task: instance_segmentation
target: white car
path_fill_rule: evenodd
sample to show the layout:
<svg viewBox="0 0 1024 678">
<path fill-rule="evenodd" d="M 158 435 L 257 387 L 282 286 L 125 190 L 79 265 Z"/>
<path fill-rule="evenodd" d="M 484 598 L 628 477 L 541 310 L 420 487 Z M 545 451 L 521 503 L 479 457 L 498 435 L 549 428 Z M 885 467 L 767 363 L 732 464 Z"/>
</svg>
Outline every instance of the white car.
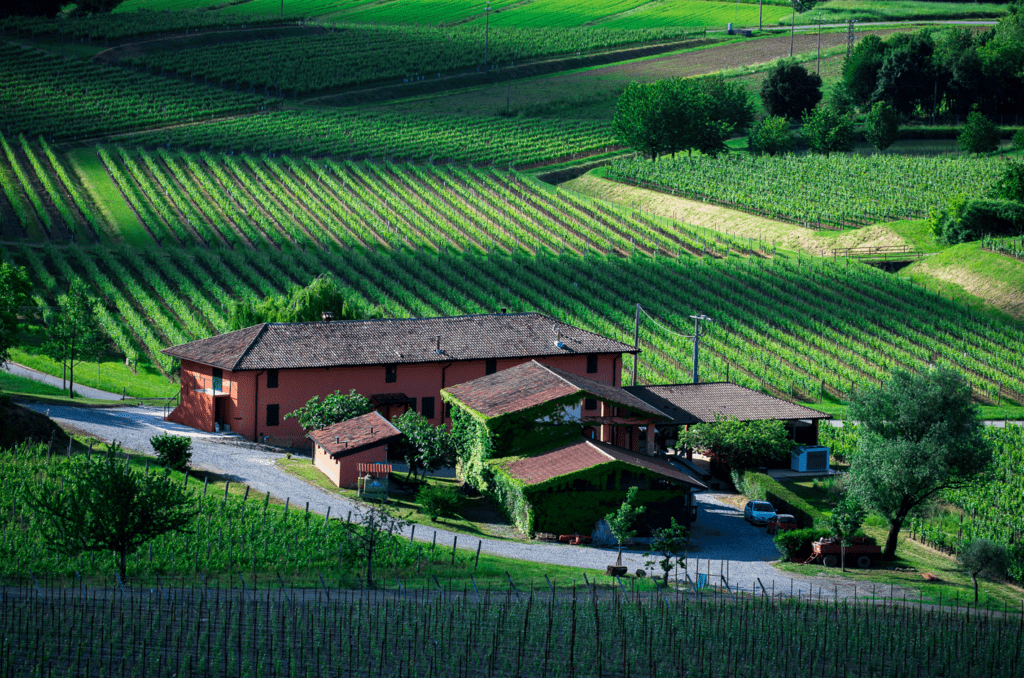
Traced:
<svg viewBox="0 0 1024 678">
<path fill-rule="evenodd" d="M 748 501 L 744 508 L 744 519 L 756 525 L 765 525 L 772 517 L 776 516 L 776 511 L 770 503 L 765 501 Z"/>
</svg>

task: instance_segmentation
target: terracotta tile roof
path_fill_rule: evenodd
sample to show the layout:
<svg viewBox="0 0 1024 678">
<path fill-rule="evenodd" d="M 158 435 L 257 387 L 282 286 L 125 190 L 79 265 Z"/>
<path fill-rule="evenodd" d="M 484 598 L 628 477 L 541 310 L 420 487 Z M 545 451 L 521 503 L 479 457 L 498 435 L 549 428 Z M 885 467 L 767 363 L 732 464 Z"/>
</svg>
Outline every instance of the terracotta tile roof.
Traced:
<svg viewBox="0 0 1024 678">
<path fill-rule="evenodd" d="M 679 470 L 663 458 L 635 454 L 627 450 L 605 443 L 585 439 L 536 456 L 518 460 L 505 467 L 507 472 L 528 486 L 536 485 L 561 476 L 617 461 L 641 468 L 671 480 L 688 484 L 698 489 L 706 489 L 705 485 Z"/>
<path fill-rule="evenodd" d="M 492 417 L 519 411 L 562 397 L 579 394 L 580 399 L 588 396 L 627 407 L 660 420 L 668 418 L 665 414 L 621 388 L 612 386 L 531 360 L 530 362 L 507 369 L 461 384 L 443 390 L 473 410 L 487 417 Z"/>
<path fill-rule="evenodd" d="M 338 423 L 320 430 L 310 432 L 307 437 L 313 440 L 330 454 L 336 457 L 345 456 L 392 442 L 401 437 L 401 432 L 376 411 Z"/>
<path fill-rule="evenodd" d="M 264 324 L 164 349 L 162 353 L 176 358 L 193 361 L 231 371 L 458 361 L 492 358 L 540 357 L 554 355 L 604 353 L 635 353 L 634 347 L 535 313 L 488 314 L 432 318 L 380 319 L 352 321 Z M 560 333 L 562 348 L 554 345 Z"/>
<path fill-rule="evenodd" d="M 825 413 L 792 403 L 782 399 L 730 383 L 709 383 L 636 386 L 624 387 L 627 391 L 669 415 L 674 424 L 692 424 L 714 422 L 717 414 L 733 416 L 742 421 L 773 419 L 783 420 L 798 419 L 815 419 L 830 418 Z"/>
</svg>

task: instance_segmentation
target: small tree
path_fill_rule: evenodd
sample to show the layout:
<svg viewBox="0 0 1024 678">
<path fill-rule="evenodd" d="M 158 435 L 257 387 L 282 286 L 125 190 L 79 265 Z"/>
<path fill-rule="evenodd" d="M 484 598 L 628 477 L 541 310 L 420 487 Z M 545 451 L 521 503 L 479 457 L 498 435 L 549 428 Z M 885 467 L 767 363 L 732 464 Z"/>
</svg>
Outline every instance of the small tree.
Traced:
<svg viewBox="0 0 1024 678">
<path fill-rule="evenodd" d="M 789 120 L 781 116 L 770 116 L 761 120 L 753 126 L 748 139 L 750 150 L 758 154 L 765 154 L 772 156 L 785 153 L 791 151 L 794 145 L 794 140 L 791 133 Z"/>
<path fill-rule="evenodd" d="M 284 415 L 284 419 L 295 417 L 300 425 L 306 431 L 319 430 L 340 422 L 371 412 L 373 408 L 368 398 L 357 393 L 353 389 L 347 394 L 342 394 L 338 391 L 324 397 L 322 402 L 318 395 L 310 399 L 304 406 Z"/>
<path fill-rule="evenodd" d="M 980 112 L 975 110 L 969 113 L 958 138 L 959 145 L 965 152 L 977 154 L 992 152 L 998 150 L 999 140 L 999 131 L 995 124 Z"/>
<path fill-rule="evenodd" d="M 893 144 L 899 136 L 899 125 L 898 114 L 887 102 L 879 101 L 873 105 L 865 120 L 865 138 L 879 151 L 883 151 Z"/>
<path fill-rule="evenodd" d="M 632 540 L 637 534 L 635 524 L 638 517 L 645 512 L 646 507 L 634 507 L 633 502 L 638 491 L 638 487 L 629 487 L 625 500 L 616 512 L 606 515 L 605 519 L 609 526 L 610 531 L 617 540 L 618 554 L 616 566 L 621 566 L 621 556 L 623 544 Z"/>
<path fill-rule="evenodd" d="M 341 522 L 342 526 L 355 548 L 357 558 L 365 567 L 367 588 L 373 588 L 374 584 L 373 568 L 375 559 L 383 547 L 395 538 L 395 533 L 400 532 L 408 523 L 392 514 L 383 504 L 362 504 L 355 520 L 351 522 Z"/>
<path fill-rule="evenodd" d="M 818 74 L 808 72 L 802 65 L 791 59 L 787 59 L 779 62 L 771 69 L 763 83 L 760 95 L 765 108 L 769 115 L 780 116 L 794 120 L 801 119 L 822 100 L 821 86 L 823 82 Z"/>
<path fill-rule="evenodd" d="M 32 287 L 25 268 L 13 266 L 4 261 L 0 261 L 0 367 L 6 364 L 10 357 L 9 351 L 18 343 L 18 318 L 21 314 L 20 307 L 30 305 Z"/>
<path fill-rule="evenodd" d="M 864 520 L 866 513 L 865 509 L 854 499 L 844 497 L 832 511 L 826 522 L 827 526 L 834 537 L 840 540 L 841 550 L 841 568 L 845 573 L 845 556 L 846 548 L 852 544 L 851 540 L 853 536 L 860 528 Z"/>
<path fill-rule="evenodd" d="M 758 468 L 769 461 L 787 459 L 793 446 L 781 421 L 767 420 L 742 422 L 734 417 L 719 417 L 716 422 L 697 425 L 681 436 L 688 447 L 706 450 L 711 459 L 737 472 Z"/>
<path fill-rule="evenodd" d="M 74 366 L 84 360 L 99 359 L 104 346 L 104 335 L 96 314 L 97 300 L 89 295 L 87 286 L 77 277 L 72 283 L 68 294 L 58 297 L 58 310 L 47 315 L 46 339 L 41 348 L 44 354 L 54 360 L 63 364 L 68 372 L 69 397 L 73 398 Z"/>
<path fill-rule="evenodd" d="M 192 438 L 188 436 L 177 436 L 169 434 L 163 434 L 151 437 L 150 442 L 156 453 L 158 462 L 167 469 L 184 472 L 188 469 L 191 461 Z"/>
<path fill-rule="evenodd" d="M 122 576 L 126 575 L 127 557 L 149 540 L 169 532 L 185 532 L 196 514 L 192 493 L 177 483 L 172 483 L 166 474 L 144 473 L 115 458 L 120 448 L 115 442 L 108 456 L 91 460 L 79 458 L 72 462 L 62 487 L 55 478 L 33 486 L 25 486 L 24 501 L 35 513 L 44 540 L 56 551 L 72 557 L 91 551 L 112 551 L 119 555 L 119 570 Z"/>
<path fill-rule="evenodd" d="M 1001 578 L 1006 576 L 1008 568 L 1008 554 L 1005 546 L 986 539 L 979 538 L 973 540 L 960 550 L 957 556 L 958 563 L 971 576 L 974 587 L 974 601 L 977 606 L 979 600 L 978 575 L 990 578 Z"/>
<path fill-rule="evenodd" d="M 1012 143 L 1014 148 L 1018 150 L 1024 150 L 1024 128 L 1017 130 L 1014 134 L 1012 138 Z"/>
<path fill-rule="evenodd" d="M 431 518 L 432 522 L 436 522 L 441 518 L 456 518 L 463 498 L 456 487 L 452 485 L 424 485 L 417 494 L 416 498 L 422 512 Z"/>
<path fill-rule="evenodd" d="M 426 474 L 440 467 L 453 465 L 455 461 L 456 449 L 453 436 L 444 425 L 434 426 L 422 415 L 410 409 L 397 418 L 393 423 L 403 434 L 404 438 L 396 444 L 398 453 L 404 458 L 409 468 L 409 478 L 415 477 L 420 469 Z"/>
<path fill-rule="evenodd" d="M 677 523 L 673 516 L 668 527 L 654 530 L 652 536 L 651 553 L 662 557 L 658 559 L 652 559 L 644 562 L 649 567 L 656 564 L 663 570 L 663 583 L 667 586 L 669 574 L 673 566 L 678 567 L 682 562 L 685 569 L 684 557 L 689 545 L 688 531 L 686 527 Z"/>
<path fill-rule="evenodd" d="M 829 108 L 825 107 L 815 108 L 806 118 L 801 131 L 801 135 L 810 148 L 816 152 L 827 156 L 834 152 L 847 152 L 853 149 L 853 123 L 848 117 L 839 115 Z"/>
<path fill-rule="evenodd" d="M 1019 162 L 1011 160 L 1006 164 L 1002 174 L 993 188 L 993 192 L 997 197 L 1002 199 L 1020 202 L 1024 202 L 1024 162 Z"/>
</svg>

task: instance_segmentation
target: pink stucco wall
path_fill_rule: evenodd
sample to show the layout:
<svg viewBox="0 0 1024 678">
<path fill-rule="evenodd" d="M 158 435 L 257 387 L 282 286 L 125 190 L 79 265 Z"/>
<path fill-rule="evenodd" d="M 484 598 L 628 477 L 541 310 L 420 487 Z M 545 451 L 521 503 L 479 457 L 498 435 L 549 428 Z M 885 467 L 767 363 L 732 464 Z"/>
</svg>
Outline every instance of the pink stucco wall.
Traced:
<svg viewBox="0 0 1024 678">
<path fill-rule="evenodd" d="M 213 431 L 217 408 L 214 399 L 225 399 L 220 411 L 223 421 L 230 424 L 232 430 L 251 440 L 266 437 L 290 440 L 293 446 L 308 446 L 305 434 L 294 418 L 285 419 L 284 415 L 302 406 L 313 396 L 325 396 L 338 390 L 345 394 L 351 389 L 366 396 L 383 393 L 402 393 L 416 399 L 416 410 L 422 412 L 422 397 L 435 397 L 434 423 L 443 423 L 444 407 L 440 395 L 441 388 L 486 376 L 486 360 L 445 363 L 399 364 L 396 371 L 396 382 L 385 383 L 385 365 L 285 370 L 279 371 L 278 388 L 267 388 L 267 372 L 223 372 L 223 389 L 227 395 L 215 396 L 200 390 L 210 388 L 213 368 L 189 361 L 181 361 L 182 403 L 168 416 L 169 420 L 206 431 Z M 587 355 L 548 356 L 537 358 L 538 362 L 556 367 L 615 386 L 620 386 L 622 364 L 620 353 L 598 355 L 598 372 L 587 374 Z M 497 359 L 498 371 L 528 362 L 531 358 Z M 267 405 L 278 405 L 280 420 L 277 426 L 267 425 Z"/>
<path fill-rule="evenodd" d="M 313 464 L 322 472 L 338 487 L 350 488 L 354 489 L 357 485 L 358 469 L 358 464 L 387 463 L 386 445 L 379 446 L 354 454 L 333 458 L 319 445 L 313 442 Z"/>
</svg>

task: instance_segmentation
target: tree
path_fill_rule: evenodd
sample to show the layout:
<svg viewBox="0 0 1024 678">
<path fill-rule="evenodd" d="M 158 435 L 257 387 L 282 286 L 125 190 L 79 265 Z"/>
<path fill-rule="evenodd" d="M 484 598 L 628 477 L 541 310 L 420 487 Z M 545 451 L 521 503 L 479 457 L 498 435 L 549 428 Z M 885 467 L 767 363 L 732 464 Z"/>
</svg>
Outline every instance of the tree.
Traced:
<svg viewBox="0 0 1024 678">
<path fill-rule="evenodd" d="M 1020 202 L 1024 202 L 1024 162 L 1009 160 L 1000 176 L 993 188 L 993 192 L 998 198 Z M 1024 129 L 1016 133 L 1021 136 L 1021 141 L 1024 142 Z"/>
<path fill-rule="evenodd" d="M 1022 128 L 1017 130 L 1014 134 L 1012 138 L 1012 143 L 1014 148 L 1018 150 L 1024 150 L 1024 128 Z"/>
<path fill-rule="evenodd" d="M 266 322 L 277 323 L 322 321 L 323 312 L 330 312 L 334 320 L 354 320 L 385 317 L 382 308 L 369 306 L 360 301 L 341 285 L 332 274 L 322 274 L 304 288 L 292 287 L 287 294 L 266 297 L 261 300 L 249 300 L 232 303 L 229 309 L 229 329 L 236 330 Z"/>
<path fill-rule="evenodd" d="M 177 436 L 169 434 L 161 434 L 150 438 L 151 444 L 156 453 L 158 462 L 167 469 L 184 472 L 189 468 L 191 458 L 192 438 L 188 436 Z"/>
<path fill-rule="evenodd" d="M 815 73 L 810 73 L 801 65 L 790 58 L 779 62 L 770 70 L 762 85 L 760 95 L 765 108 L 769 115 L 776 115 L 795 120 L 800 119 L 818 104 L 822 98 L 821 86 L 823 80 Z"/>
<path fill-rule="evenodd" d="M 8 16 L 40 16 L 55 17 L 61 10 L 65 6 L 70 4 L 70 0 L 9 0 L 0 7 L 0 18 L 5 18 Z"/>
<path fill-rule="evenodd" d="M 873 105 L 865 120 L 865 138 L 879 151 L 883 151 L 893 144 L 899 136 L 899 122 L 897 113 L 888 103 L 879 101 Z"/>
<path fill-rule="evenodd" d="M 115 442 L 107 456 L 90 460 L 79 458 L 72 461 L 62 487 L 55 478 L 24 489 L 24 501 L 35 513 L 44 540 L 55 550 L 72 558 L 89 551 L 112 551 L 119 555 L 119 568 L 122 578 L 126 573 L 127 557 L 149 540 L 169 532 L 185 532 L 196 514 L 192 493 L 179 484 L 171 482 L 167 474 L 145 473 L 116 459 L 119 448 Z"/>
<path fill-rule="evenodd" d="M 855 44 L 849 56 L 844 59 L 842 71 L 842 82 L 856 105 L 863 106 L 870 100 L 877 86 L 877 75 L 883 61 L 887 48 L 886 44 L 878 35 L 866 35 Z"/>
<path fill-rule="evenodd" d="M 746 89 L 739 82 L 730 82 L 720 75 L 712 75 L 695 80 L 698 91 L 704 99 L 708 120 L 722 122 L 728 127 L 730 134 L 743 135 L 754 122 L 754 106 Z"/>
<path fill-rule="evenodd" d="M 755 469 L 770 461 L 789 458 L 793 445 L 781 421 L 767 420 L 741 422 L 734 417 L 719 417 L 715 422 L 697 425 L 681 436 L 688 447 L 706 450 L 712 460 L 738 472 Z"/>
<path fill-rule="evenodd" d="M 677 523 L 674 517 L 671 517 L 669 527 L 656 529 L 652 532 L 652 539 L 650 547 L 650 553 L 662 557 L 645 561 L 648 567 L 656 564 L 663 570 L 663 582 L 667 587 L 669 574 L 673 566 L 679 567 L 680 561 L 684 561 L 683 567 L 685 568 L 684 556 L 689 546 L 688 531 L 686 527 Z"/>
<path fill-rule="evenodd" d="M 765 154 L 772 156 L 779 154 L 783 154 L 792 150 L 794 144 L 794 140 L 791 133 L 789 120 L 781 116 L 769 116 L 756 123 L 750 133 L 748 143 L 750 150 L 758 154 Z"/>
<path fill-rule="evenodd" d="M 76 11 L 81 14 L 88 13 L 98 14 L 103 13 L 109 13 L 125 0 L 76 0 Z"/>
<path fill-rule="evenodd" d="M 834 152 L 847 152 L 853 149 L 853 121 L 849 118 L 838 114 L 828 107 L 820 107 L 813 110 L 805 117 L 805 121 L 801 129 L 801 135 L 810 148 L 816 152 L 827 156 Z"/>
<path fill-rule="evenodd" d="M 397 452 L 404 458 L 409 468 L 409 477 L 415 477 L 420 469 L 426 474 L 438 468 L 454 464 L 456 453 L 455 440 L 445 425 L 433 426 L 422 414 L 410 409 L 397 418 L 393 423 L 403 434 L 403 438 L 396 445 Z"/>
<path fill-rule="evenodd" d="M 654 161 L 663 151 L 665 140 L 664 128 L 666 113 L 666 89 L 632 81 L 627 87 L 617 101 L 615 115 L 613 121 L 613 129 L 623 145 L 630 147 Z"/>
<path fill-rule="evenodd" d="M 97 359 L 102 355 L 105 337 L 96 314 L 97 300 L 89 295 L 87 285 L 77 278 L 72 281 L 68 294 L 58 297 L 58 309 L 47 316 L 47 336 L 41 348 L 43 353 L 52 359 L 63 364 L 68 373 L 69 397 L 73 398 L 74 366 L 81 361 Z"/>
<path fill-rule="evenodd" d="M 999 143 L 999 131 L 995 124 L 980 112 L 976 110 L 969 113 L 958 137 L 959 146 L 966 152 L 977 154 L 997 151 Z"/>
<path fill-rule="evenodd" d="M 883 515 L 891 524 L 883 555 L 887 559 L 894 558 L 899 532 L 909 512 L 942 490 L 967 485 L 985 471 L 992 459 L 991 445 L 983 435 L 979 408 L 973 404 L 970 383 L 955 370 L 941 366 L 920 374 L 897 370 L 888 381 L 879 386 L 867 386 L 854 392 L 848 410 L 848 418 L 860 422 L 861 433 L 848 475 L 850 493 L 866 507 Z"/>
<path fill-rule="evenodd" d="M 637 534 L 635 524 L 638 517 L 645 512 L 646 507 L 633 507 L 638 488 L 634 486 L 629 488 L 624 501 L 617 511 L 606 515 L 605 519 L 612 534 L 617 539 L 618 555 L 616 566 L 621 566 L 621 554 L 623 544 L 632 540 Z"/>
<path fill-rule="evenodd" d="M 20 307 L 30 305 L 32 287 L 25 268 L 13 266 L 4 261 L 0 261 L 0 367 L 6 364 L 10 357 L 10 349 L 17 345 L 18 339 L 18 318 L 20 314 Z"/>
<path fill-rule="evenodd" d="M 395 533 L 400 532 L 408 523 L 392 514 L 385 506 L 377 504 L 362 504 L 354 522 L 342 521 L 341 525 L 355 548 L 357 558 L 365 567 L 367 588 L 374 588 L 373 564 L 382 547 L 396 540 Z"/>
<path fill-rule="evenodd" d="M 846 497 L 840 501 L 825 522 L 834 537 L 840 540 L 841 550 L 841 568 L 845 573 L 845 549 L 852 544 L 851 538 L 860 528 L 866 515 L 866 511 L 854 498 Z"/>
<path fill-rule="evenodd" d="M 978 575 L 984 576 L 988 578 L 998 578 L 1005 577 L 1008 569 L 1008 554 L 1005 546 L 986 539 L 977 538 L 973 540 L 957 553 L 957 561 L 965 571 L 971 575 L 974 588 L 974 601 L 977 606 L 979 600 Z"/>
<path fill-rule="evenodd" d="M 371 412 L 373 408 L 368 398 L 357 393 L 353 389 L 347 394 L 342 394 L 338 391 L 324 397 L 323 402 L 318 395 L 310 399 L 304 406 L 284 415 L 284 418 L 296 418 L 300 426 L 306 431 L 319 430 L 340 422 Z"/>
<path fill-rule="evenodd" d="M 933 63 L 934 42 L 928 33 L 916 33 L 914 34 L 898 34 L 892 38 L 877 74 L 876 88 L 872 95 L 871 101 L 888 101 L 901 115 L 908 115 L 921 108 L 929 108 L 934 99 L 938 80 L 938 75 Z"/>
</svg>

